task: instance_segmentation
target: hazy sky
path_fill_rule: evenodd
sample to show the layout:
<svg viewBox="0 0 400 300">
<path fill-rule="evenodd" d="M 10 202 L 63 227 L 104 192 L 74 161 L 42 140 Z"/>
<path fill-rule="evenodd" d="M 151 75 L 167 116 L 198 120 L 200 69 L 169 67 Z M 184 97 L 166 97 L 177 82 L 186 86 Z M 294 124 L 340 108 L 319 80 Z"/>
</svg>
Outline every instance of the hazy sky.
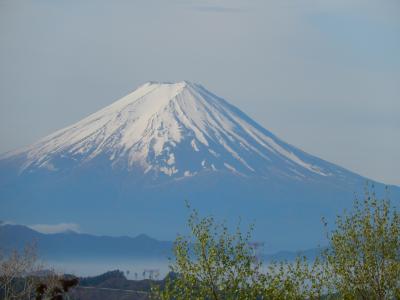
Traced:
<svg viewBox="0 0 400 300">
<path fill-rule="evenodd" d="M 210 90 L 231 102 L 280 137 L 310 153 L 374 179 L 389 183 L 400 185 L 400 0 L 212 0 L 0 0 L 0 153 L 31 143 L 56 130 L 72 123 L 125 95 L 146 81 L 175 81 L 184 79 L 201 83 Z"/>
</svg>

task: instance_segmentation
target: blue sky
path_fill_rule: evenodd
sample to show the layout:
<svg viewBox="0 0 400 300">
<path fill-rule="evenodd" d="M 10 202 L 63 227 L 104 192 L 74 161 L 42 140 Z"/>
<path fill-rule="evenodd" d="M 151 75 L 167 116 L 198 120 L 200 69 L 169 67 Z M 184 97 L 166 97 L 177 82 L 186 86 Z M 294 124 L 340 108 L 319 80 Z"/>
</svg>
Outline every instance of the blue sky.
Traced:
<svg viewBox="0 0 400 300">
<path fill-rule="evenodd" d="M 400 2 L 396 0 L 327 0 L 323 1 L 309 0 L 288 1 L 282 0 L 114 0 L 0 0 L 0 152 L 4 152 L 30 143 L 89 114 L 123 96 L 145 81 L 176 81 L 184 79 L 201 83 L 212 91 L 230 101 L 278 136 L 310 153 L 377 180 L 400 185 L 400 20 Z"/>
</svg>

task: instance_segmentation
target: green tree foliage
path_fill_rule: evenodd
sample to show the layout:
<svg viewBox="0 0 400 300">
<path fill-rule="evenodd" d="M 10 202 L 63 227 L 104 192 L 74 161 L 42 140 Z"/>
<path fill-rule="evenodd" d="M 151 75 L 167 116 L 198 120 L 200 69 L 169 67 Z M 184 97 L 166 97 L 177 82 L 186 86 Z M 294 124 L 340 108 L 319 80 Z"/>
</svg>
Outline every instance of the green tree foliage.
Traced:
<svg viewBox="0 0 400 300">
<path fill-rule="evenodd" d="M 293 264 L 283 262 L 271 264 L 265 271 L 261 261 L 257 259 L 251 245 L 252 226 L 246 234 L 242 234 L 239 228 L 234 233 L 230 233 L 225 225 L 216 223 L 212 217 L 199 218 L 197 212 L 193 211 L 188 222 L 191 236 L 178 236 L 175 243 L 175 259 L 170 268 L 173 275 L 167 278 L 165 286 L 153 288 L 152 298 L 165 300 L 170 299 L 179 300 L 202 299 L 224 300 L 249 299 L 303 299 L 315 297 L 320 294 L 319 281 L 315 281 L 310 275 L 316 273 L 318 264 L 309 265 L 305 259 L 299 259 Z"/>
<path fill-rule="evenodd" d="M 367 187 L 364 201 L 356 200 L 352 212 L 337 217 L 335 229 L 328 234 L 329 246 L 318 259 L 312 262 L 307 261 L 306 258 L 298 258 L 294 263 L 284 262 L 273 263 L 264 268 L 261 261 L 256 260 L 250 244 L 252 227 L 244 236 L 238 228 L 234 234 L 230 233 L 224 224 L 216 224 L 212 217 L 200 218 L 195 210 L 191 215 L 188 223 L 190 231 L 190 236 L 179 236 L 175 243 L 175 259 L 171 266 L 172 275 L 167 278 L 165 286 L 153 288 L 152 299 L 170 300 L 211 299 L 215 300 L 222 299 L 267 299 L 276 300 L 287 299 L 291 300 L 320 299 L 389 299 L 400 299 L 400 214 L 387 198 L 380 199 Z"/>
<path fill-rule="evenodd" d="M 175 261 L 171 266 L 172 273 L 177 275 L 174 279 L 167 282 L 165 288 L 153 296 L 158 299 L 186 299 L 255 299 L 262 294 L 261 263 L 256 261 L 250 246 L 250 231 L 243 236 L 238 228 L 235 234 L 230 234 L 226 226 L 222 224 L 215 224 L 213 217 L 200 218 L 195 210 L 190 216 L 188 224 L 191 232 L 191 236 L 179 236 L 175 243 Z"/>
<path fill-rule="evenodd" d="M 387 197 L 383 199 L 378 199 L 373 189 L 367 187 L 363 201 L 356 200 L 353 211 L 337 218 L 336 227 L 329 236 L 331 247 L 326 250 L 325 257 L 326 261 L 327 285 L 331 291 L 336 291 L 345 299 L 400 299 L 400 214 L 390 203 Z"/>
<path fill-rule="evenodd" d="M 318 257 L 314 262 L 308 262 L 305 257 L 299 257 L 293 262 L 277 262 L 270 264 L 264 276 L 265 276 L 262 299 L 270 299 L 274 300 L 287 299 L 295 300 L 310 299 L 321 299 L 326 289 L 324 285 L 326 281 L 323 263 Z"/>
</svg>

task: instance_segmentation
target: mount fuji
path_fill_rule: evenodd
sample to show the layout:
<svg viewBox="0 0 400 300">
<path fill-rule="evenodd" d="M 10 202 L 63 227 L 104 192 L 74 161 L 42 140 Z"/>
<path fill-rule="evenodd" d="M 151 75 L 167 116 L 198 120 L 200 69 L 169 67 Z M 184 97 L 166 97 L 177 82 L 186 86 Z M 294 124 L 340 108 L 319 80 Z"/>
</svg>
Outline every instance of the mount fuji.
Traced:
<svg viewBox="0 0 400 300">
<path fill-rule="evenodd" d="M 124 98 L 70 126 L 53 133 L 30 146 L 0 155 L 0 218 L 21 223 L 47 223 L 76 222 L 86 231 L 107 234 L 133 234 L 145 233 L 161 239 L 172 239 L 177 232 L 183 232 L 187 211 L 184 204 L 185 199 L 201 212 L 210 213 L 233 222 L 240 216 L 245 223 L 254 222 L 256 226 L 256 238 L 264 241 L 271 250 L 313 247 L 322 242 L 320 217 L 332 218 L 346 208 L 350 207 L 355 193 L 361 193 L 367 179 L 343 168 L 306 153 L 282 140 L 258 124 L 237 108 L 200 85 L 184 81 L 176 83 L 146 83 Z M 400 188 L 393 186 L 391 191 L 395 201 L 400 193 Z M 374 183 L 378 191 L 383 189 L 383 184 Z"/>
</svg>

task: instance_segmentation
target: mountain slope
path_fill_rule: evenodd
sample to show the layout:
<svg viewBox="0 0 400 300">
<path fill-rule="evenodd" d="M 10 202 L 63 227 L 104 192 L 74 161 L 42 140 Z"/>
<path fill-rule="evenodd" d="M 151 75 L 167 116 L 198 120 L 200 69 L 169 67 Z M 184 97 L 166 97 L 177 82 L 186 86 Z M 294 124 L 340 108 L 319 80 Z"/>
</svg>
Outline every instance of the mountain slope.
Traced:
<svg viewBox="0 0 400 300">
<path fill-rule="evenodd" d="M 47 223 L 70 222 L 79 223 L 87 231 L 109 234 L 136 234 L 144 232 L 161 239 L 172 239 L 177 232 L 182 232 L 187 212 L 184 207 L 184 200 L 189 200 L 193 207 L 229 220 L 236 220 L 240 216 L 247 222 L 255 222 L 258 229 L 256 238 L 268 241 L 276 250 L 314 247 L 322 239 L 320 216 L 332 217 L 350 205 L 354 192 L 361 192 L 366 179 L 345 169 L 308 154 L 283 141 L 256 123 L 241 111 L 197 84 L 186 82 L 172 83 L 147 83 L 120 100 L 76 123 L 51 135 L 28 147 L 0 156 L 0 218 L 24 223 Z M 392 187 L 393 196 L 399 195 L 399 188 Z M 383 185 L 376 183 L 377 191 L 381 190 Z"/>
<path fill-rule="evenodd" d="M 269 177 L 274 176 L 286 176 L 299 179 L 314 176 L 328 176 L 343 177 L 341 168 L 317 159 L 285 143 L 253 121 L 243 113 L 223 100 L 212 94 L 199 85 L 186 82 L 173 84 L 147 83 L 120 100 L 75 124 L 59 131 L 24 149 L 4 155 L 3 159 L 21 155 L 25 156 L 25 160 L 21 167 L 20 172 L 33 171 L 37 169 L 45 169 L 49 171 L 65 170 L 66 165 L 76 167 L 102 156 L 109 160 L 113 167 L 127 169 L 140 168 L 145 174 L 149 172 L 176 177 L 191 176 L 203 171 L 226 171 L 240 175 Z"/>
</svg>

